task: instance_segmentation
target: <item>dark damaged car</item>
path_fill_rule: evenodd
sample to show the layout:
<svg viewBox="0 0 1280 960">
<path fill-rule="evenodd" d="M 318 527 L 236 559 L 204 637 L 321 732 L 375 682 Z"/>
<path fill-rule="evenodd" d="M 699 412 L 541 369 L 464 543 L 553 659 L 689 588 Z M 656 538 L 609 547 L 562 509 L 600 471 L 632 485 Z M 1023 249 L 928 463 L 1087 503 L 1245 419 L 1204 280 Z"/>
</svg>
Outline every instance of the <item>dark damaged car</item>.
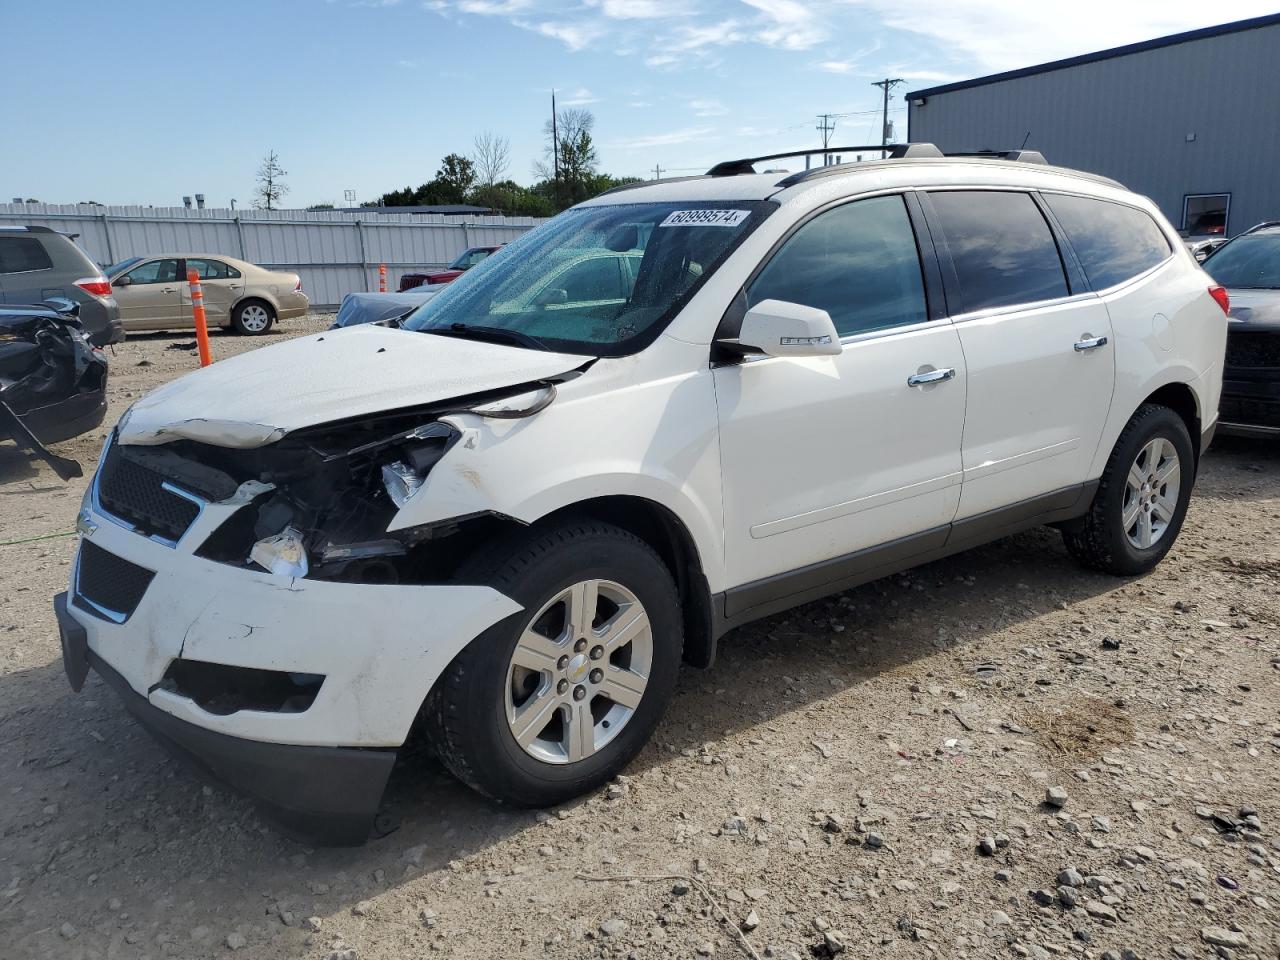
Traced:
<svg viewBox="0 0 1280 960">
<path fill-rule="evenodd" d="M 33 305 L 0 306 L 0 439 L 8 439 L 44 458 L 63 479 L 81 475 L 79 464 L 51 453 L 44 446 L 88 432 L 101 424 L 106 412 L 107 361 L 102 352 L 89 342 L 78 318 L 76 305 L 66 300 Z"/>
<path fill-rule="evenodd" d="M 1220 428 L 1224 433 L 1260 437 L 1280 437 L 1280 222 L 1260 224 L 1222 246 L 1204 262 L 1204 269 L 1228 292 L 1230 303 L 1227 349 L 1220 412 Z"/>
</svg>

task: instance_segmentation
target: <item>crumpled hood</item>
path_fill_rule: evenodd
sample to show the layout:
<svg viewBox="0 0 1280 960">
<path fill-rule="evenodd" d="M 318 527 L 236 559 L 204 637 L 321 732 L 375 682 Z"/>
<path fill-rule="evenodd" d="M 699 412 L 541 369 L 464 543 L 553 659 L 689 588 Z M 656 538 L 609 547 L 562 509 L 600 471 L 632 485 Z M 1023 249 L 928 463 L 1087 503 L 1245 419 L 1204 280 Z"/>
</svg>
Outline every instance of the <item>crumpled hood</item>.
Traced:
<svg viewBox="0 0 1280 960">
<path fill-rule="evenodd" d="M 268 444 L 298 429 L 346 418 L 447 400 L 566 373 L 578 367 L 588 358 L 375 326 L 362 326 L 298 338 L 221 361 L 168 383 L 136 402 L 117 427 L 120 443 L 150 445 L 186 438 L 225 447 L 251 448 Z"/>
</svg>

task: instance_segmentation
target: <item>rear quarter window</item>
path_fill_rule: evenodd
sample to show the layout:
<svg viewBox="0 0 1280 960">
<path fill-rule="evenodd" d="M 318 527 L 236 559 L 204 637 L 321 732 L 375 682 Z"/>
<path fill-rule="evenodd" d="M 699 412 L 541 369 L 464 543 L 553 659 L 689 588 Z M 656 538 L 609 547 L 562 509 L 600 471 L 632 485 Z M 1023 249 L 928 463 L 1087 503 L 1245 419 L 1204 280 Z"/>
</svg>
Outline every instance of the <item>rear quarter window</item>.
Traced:
<svg viewBox="0 0 1280 960">
<path fill-rule="evenodd" d="M 1063 228 L 1093 290 L 1102 290 L 1129 280 L 1164 261 L 1172 253 L 1169 241 L 1149 214 L 1136 208 L 1105 200 L 1060 194 L 1043 194 L 1045 201 Z"/>
<path fill-rule="evenodd" d="M 17 273 L 51 269 L 52 262 L 42 243 L 37 239 L 29 237 L 0 237 L 0 274 Z"/>
</svg>

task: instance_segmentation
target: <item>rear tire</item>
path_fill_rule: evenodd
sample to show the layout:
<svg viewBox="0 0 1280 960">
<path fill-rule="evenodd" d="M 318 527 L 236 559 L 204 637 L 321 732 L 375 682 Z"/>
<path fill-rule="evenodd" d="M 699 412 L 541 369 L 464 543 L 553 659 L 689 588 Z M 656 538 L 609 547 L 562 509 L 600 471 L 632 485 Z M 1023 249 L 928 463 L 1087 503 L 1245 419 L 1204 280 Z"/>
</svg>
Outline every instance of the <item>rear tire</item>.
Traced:
<svg viewBox="0 0 1280 960">
<path fill-rule="evenodd" d="M 1084 566 L 1115 575 L 1127 576 L 1145 573 L 1155 567 L 1172 548 L 1184 521 L 1194 483 L 1196 464 L 1190 435 L 1182 418 L 1169 408 L 1154 404 L 1143 405 L 1122 431 L 1108 461 L 1088 514 L 1061 527 L 1069 553 Z"/>
<path fill-rule="evenodd" d="M 236 305 L 232 312 L 231 323 L 232 327 L 239 335 L 261 335 L 269 331 L 276 318 L 276 313 L 269 303 L 259 300 L 247 300 Z"/>
<path fill-rule="evenodd" d="M 584 520 L 500 543 L 465 563 L 456 581 L 489 585 L 519 602 L 525 609 L 479 635 L 444 671 L 425 706 L 428 733 L 444 765 L 462 781 L 493 800 L 517 806 L 537 807 L 557 804 L 601 786 L 619 773 L 646 744 L 671 699 L 681 661 L 683 638 L 679 599 L 672 575 L 653 549 L 632 534 L 607 524 Z"/>
</svg>

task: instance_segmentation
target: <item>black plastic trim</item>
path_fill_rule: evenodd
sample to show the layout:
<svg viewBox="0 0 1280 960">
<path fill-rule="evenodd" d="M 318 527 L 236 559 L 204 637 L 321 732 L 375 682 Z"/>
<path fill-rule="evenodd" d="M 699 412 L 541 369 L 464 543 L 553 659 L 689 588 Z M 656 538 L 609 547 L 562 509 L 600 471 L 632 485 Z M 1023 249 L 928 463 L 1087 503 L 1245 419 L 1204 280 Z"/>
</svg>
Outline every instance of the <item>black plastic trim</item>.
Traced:
<svg viewBox="0 0 1280 960">
<path fill-rule="evenodd" d="M 1100 482 L 1096 480 L 1054 491 L 1013 505 L 905 537 L 724 591 L 713 598 L 716 635 L 757 619 L 903 571 L 1040 525 L 1065 521 L 1081 516 L 1089 509 Z"/>
<path fill-rule="evenodd" d="M 153 705 L 134 690 L 125 678 L 90 648 L 87 653 L 88 664 L 114 689 L 139 724 L 168 750 L 192 766 L 198 775 L 241 792 L 253 799 L 265 817 L 279 826 L 285 833 L 305 841 L 328 845 L 358 845 L 368 838 L 398 751 L 394 749 L 301 746 L 253 741 L 211 731 L 179 719 Z"/>
</svg>

